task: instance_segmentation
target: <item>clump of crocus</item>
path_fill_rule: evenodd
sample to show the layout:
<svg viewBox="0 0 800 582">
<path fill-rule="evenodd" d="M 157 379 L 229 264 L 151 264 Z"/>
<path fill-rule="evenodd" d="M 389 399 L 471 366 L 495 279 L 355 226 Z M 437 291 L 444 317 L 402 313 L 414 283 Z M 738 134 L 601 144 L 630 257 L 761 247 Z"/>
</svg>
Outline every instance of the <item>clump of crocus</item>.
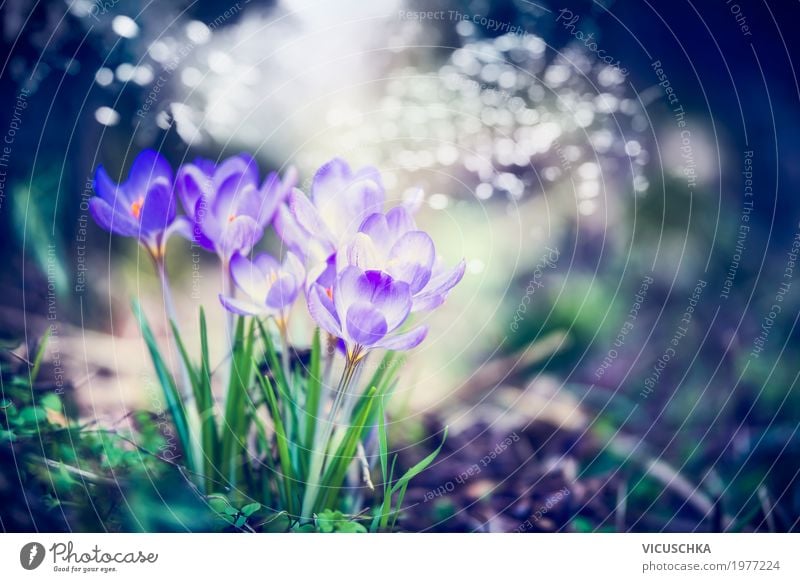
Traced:
<svg viewBox="0 0 800 582">
<path fill-rule="evenodd" d="M 158 264 L 167 300 L 168 288 L 164 259 L 166 240 L 174 230 L 220 258 L 224 276 L 219 300 L 228 313 L 229 354 L 225 360 L 228 373 L 223 416 L 218 418 L 217 396 L 211 384 L 221 368 L 210 361 L 207 322 L 200 310 L 200 364 L 192 361 L 170 308 L 175 344 L 183 371 L 183 395 L 179 391 L 152 332 L 137 306 L 137 312 L 191 475 L 203 493 L 238 492 L 255 479 L 262 479 L 247 496 L 263 496 L 262 503 L 289 517 L 292 528 L 308 528 L 326 509 L 359 511 L 360 495 L 352 495 L 352 463 L 357 457 L 370 485 L 364 440 L 385 432 L 384 402 L 394 385 L 393 353 L 417 347 L 426 337 L 428 326 L 412 324 L 413 314 L 438 307 L 464 274 L 464 261 L 445 269 L 430 236 L 418 228 L 408 207 L 394 208 L 384 214 L 385 193 L 378 170 L 368 167 L 353 172 L 343 160 L 334 159 L 315 173 L 309 197 L 293 187 L 297 177 L 291 169 L 282 179 L 274 172 L 261 183 L 255 161 L 245 153 L 216 164 L 203 159 L 179 167 L 174 182 L 171 168 L 159 154 L 148 150 L 138 156 L 125 183 L 115 185 L 100 167 L 96 179 L 98 197 L 91 201 L 92 214 L 103 229 L 139 240 Z M 373 509 L 372 531 L 390 529 L 403 497 L 410 479 L 435 458 L 431 454 L 390 485 L 385 441 L 381 458 L 384 486 L 382 502 Z M 292 366 L 290 353 L 301 353 L 289 342 L 288 313 L 302 297 L 316 325 L 306 367 Z M 264 252 L 248 257 L 272 223 L 289 249 L 282 261 Z M 365 358 L 377 350 L 385 350 L 384 363 L 365 389 L 358 384 Z M 320 329 L 327 334 L 328 346 L 343 345 L 345 356 L 338 384 L 332 377 L 338 351 L 323 350 Z M 264 459 L 269 472 L 243 466 L 242 459 Z M 180 198 L 186 216 L 176 216 L 175 193 Z M 269 322 L 274 322 L 280 337 L 276 345 Z M 248 502 L 241 507 L 249 510 L 261 504 Z"/>
<path fill-rule="evenodd" d="M 97 224 L 104 229 L 120 236 L 136 238 L 157 262 L 161 262 L 164 256 L 167 240 L 172 232 L 182 224 L 181 220 L 176 220 L 176 209 L 173 192 L 173 172 L 168 162 L 154 150 L 144 150 L 134 160 L 126 180 L 118 185 L 111 179 L 102 165 L 96 169 L 94 185 L 97 196 L 92 198 L 89 203 L 91 213 Z"/>
</svg>

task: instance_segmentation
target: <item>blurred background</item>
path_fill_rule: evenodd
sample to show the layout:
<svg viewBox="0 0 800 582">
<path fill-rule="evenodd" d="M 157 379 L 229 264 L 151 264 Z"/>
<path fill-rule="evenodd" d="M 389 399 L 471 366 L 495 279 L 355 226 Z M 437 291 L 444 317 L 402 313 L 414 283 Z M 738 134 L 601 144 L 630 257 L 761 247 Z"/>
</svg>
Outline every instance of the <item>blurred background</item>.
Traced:
<svg viewBox="0 0 800 582">
<path fill-rule="evenodd" d="M 800 15 L 796 3 L 552 1 L 381 2 L 53 0 L 34 3 L 8 0 L 0 8 L 2 53 L 0 127 L 0 219 L 4 398 L 44 332 L 52 330 L 33 397 L 63 393 L 69 414 L 101 428 L 131 422 L 132 410 L 159 414 L 159 393 L 129 302 L 138 296 L 154 319 L 161 309 L 157 279 L 134 243 L 97 229 L 88 213 L 94 168 L 102 162 L 114 178 L 123 176 L 141 148 L 159 149 L 175 166 L 199 156 L 215 159 L 251 151 L 264 171 L 296 166 L 305 191 L 317 166 L 334 157 L 381 169 L 392 204 L 424 194 L 418 217 L 449 264 L 464 256 L 468 272 L 443 309 L 428 317 L 432 334 L 404 365 L 391 422 L 402 459 L 410 463 L 435 446 L 443 425 L 452 427 L 442 454 L 410 493 L 403 528 L 421 531 L 791 531 L 800 521 L 800 361 L 797 357 L 800 284 L 794 282 L 800 231 L 798 184 L 798 84 L 793 62 L 798 40 L 786 26 Z M 165 515 L 179 504 L 150 480 L 159 511 L 145 511 L 113 472 L 132 473 L 146 463 L 126 450 L 115 451 L 99 437 L 84 450 L 64 441 L 76 465 L 99 450 L 101 466 L 86 469 L 100 481 L 72 474 L 57 484 L 23 478 L 17 448 L 3 451 L 0 501 L 41 486 L 44 505 L 2 515 L 2 529 L 205 529 L 207 525 Z M 202 304 L 222 330 L 217 260 L 175 240 L 168 257 L 180 315 L 191 323 Z M 281 250 L 273 236 L 264 247 Z"/>
</svg>

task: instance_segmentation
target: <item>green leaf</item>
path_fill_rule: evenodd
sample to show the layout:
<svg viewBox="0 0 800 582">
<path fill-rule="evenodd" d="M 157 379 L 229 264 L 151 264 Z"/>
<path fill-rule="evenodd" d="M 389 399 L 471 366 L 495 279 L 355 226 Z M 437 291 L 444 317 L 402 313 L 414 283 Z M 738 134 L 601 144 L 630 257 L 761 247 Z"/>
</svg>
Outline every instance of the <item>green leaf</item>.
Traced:
<svg viewBox="0 0 800 582">
<path fill-rule="evenodd" d="M 309 367 L 309 376 L 307 381 L 305 409 L 306 413 L 305 436 L 305 444 L 306 450 L 310 453 L 313 449 L 317 420 L 319 413 L 319 406 L 321 391 L 321 368 L 320 364 L 321 356 L 321 347 L 320 330 L 316 327 L 312 342 L 310 366 Z"/>
<path fill-rule="evenodd" d="M 363 438 L 364 433 L 371 427 L 366 423 L 375 400 L 376 388 L 371 388 L 366 394 L 367 404 L 354 419 L 348 427 L 337 450 L 331 459 L 321 482 L 324 493 L 321 501 L 317 502 L 318 506 L 325 507 L 335 506 L 336 497 L 339 493 L 349 466 L 355 456 L 359 440 Z"/>
<path fill-rule="evenodd" d="M 284 502 L 290 514 L 294 513 L 294 497 L 292 493 L 293 476 L 294 472 L 291 463 L 291 459 L 288 447 L 288 442 L 283 422 L 281 418 L 279 407 L 271 384 L 265 375 L 258 373 L 257 375 L 262 391 L 265 400 L 268 404 L 268 408 L 271 414 L 275 430 L 282 475 L 281 476 L 285 497 Z"/>
<path fill-rule="evenodd" d="M 361 524 L 355 521 L 348 520 L 341 511 L 334 511 L 327 509 L 318 514 L 316 518 L 317 527 L 321 533 L 366 533 L 366 528 Z"/>
<path fill-rule="evenodd" d="M 21 409 L 15 420 L 15 424 L 20 425 L 37 425 L 46 421 L 47 419 L 47 413 L 43 408 L 36 406 L 29 406 Z"/>
<path fill-rule="evenodd" d="M 245 505 L 241 510 L 241 513 L 247 517 L 249 517 L 253 514 L 261 509 L 261 504 L 256 502 Z"/>
<path fill-rule="evenodd" d="M 365 527 L 361 524 L 357 522 L 353 521 L 344 521 L 338 523 L 337 527 L 337 531 L 341 533 L 366 533 L 367 531 Z"/>
<path fill-rule="evenodd" d="M 254 324 L 252 320 L 246 333 L 245 330 L 245 318 L 240 317 L 237 322 L 234 342 L 231 353 L 231 369 L 225 409 L 225 421 L 222 430 L 222 443 L 221 464 L 231 487 L 236 487 L 238 479 L 237 474 L 241 472 L 236 461 L 238 453 L 246 448 L 244 442 L 249 431 L 249 424 L 251 417 L 247 412 L 246 402 L 249 398 L 248 390 L 253 374 Z"/>
<path fill-rule="evenodd" d="M 63 409 L 61 399 L 58 394 L 52 393 L 48 393 L 43 395 L 39 400 L 40 405 L 47 410 L 57 412 L 61 412 Z"/>
<path fill-rule="evenodd" d="M 195 468 L 192 446 L 186 412 L 174 381 L 168 368 L 162 357 L 156 341 L 151 329 L 145 318 L 138 301 L 134 299 L 132 305 L 133 310 L 140 327 L 144 339 L 147 346 L 160 384 L 179 439 L 189 467 Z"/>
<path fill-rule="evenodd" d="M 256 320 L 266 349 L 267 361 L 271 373 L 277 385 L 286 387 L 287 380 L 284 376 L 282 367 L 280 361 L 270 334 L 260 320 Z"/>
<path fill-rule="evenodd" d="M 381 401 L 387 401 L 396 383 L 397 372 L 403 360 L 402 357 L 398 357 L 395 352 L 387 352 L 379 365 L 378 369 L 370 382 L 367 386 L 377 388 L 376 397 L 381 399 Z M 367 394 L 366 392 L 360 396 L 354 410 L 354 415 L 358 415 L 368 403 Z M 367 421 L 370 426 L 374 426 L 377 422 L 378 408 L 374 407 Z"/>
<path fill-rule="evenodd" d="M 385 416 L 385 407 L 382 398 L 379 402 L 378 413 L 379 455 L 383 488 L 383 497 L 380 512 L 376 514 L 371 526 L 372 531 L 384 530 L 387 527 L 392 505 L 392 492 L 389 490 L 392 477 L 387 471 L 388 459 L 388 441 Z M 394 461 L 392 467 L 392 473 L 394 469 Z"/>
<path fill-rule="evenodd" d="M 444 429 L 442 440 L 436 450 L 408 470 L 395 484 L 392 488 L 390 492 L 395 493 L 401 489 L 404 489 L 412 479 L 423 471 L 435 460 L 444 444 L 447 437 L 448 428 L 447 425 Z"/>
<path fill-rule="evenodd" d="M 221 495 L 213 495 L 209 496 L 207 500 L 209 505 L 215 512 L 220 513 L 224 513 L 226 507 L 230 507 L 231 505 L 229 501 L 225 496 Z"/>
<path fill-rule="evenodd" d="M 199 402 L 202 398 L 200 391 L 200 378 L 189 356 L 175 321 L 170 320 L 174 338 L 180 355 L 189 376 L 195 398 Z"/>
</svg>

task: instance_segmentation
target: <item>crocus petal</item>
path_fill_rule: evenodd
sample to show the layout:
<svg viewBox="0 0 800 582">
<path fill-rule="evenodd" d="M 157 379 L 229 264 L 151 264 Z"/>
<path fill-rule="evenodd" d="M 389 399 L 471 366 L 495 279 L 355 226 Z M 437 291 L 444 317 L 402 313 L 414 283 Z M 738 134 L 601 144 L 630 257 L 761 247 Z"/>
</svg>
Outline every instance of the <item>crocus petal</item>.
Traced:
<svg viewBox="0 0 800 582">
<path fill-rule="evenodd" d="M 89 209 L 96 223 L 105 230 L 122 236 L 131 237 L 139 237 L 140 231 L 139 225 L 128 213 L 116 212 L 106 200 L 98 197 L 93 197 L 89 202 Z"/>
<path fill-rule="evenodd" d="M 267 253 L 261 253 L 253 259 L 253 263 L 261 273 L 264 278 L 267 278 L 271 273 L 279 271 L 281 267 L 280 263 L 271 255 Z"/>
<path fill-rule="evenodd" d="M 290 208 L 297 223 L 310 235 L 326 244 L 329 248 L 328 255 L 334 252 L 333 237 L 330 231 L 317 210 L 307 197 L 301 191 L 294 189 L 290 194 L 288 199 Z"/>
<path fill-rule="evenodd" d="M 357 233 L 350 241 L 340 248 L 336 255 L 337 269 L 340 271 L 349 266 L 354 266 L 359 267 L 362 271 L 380 269 L 383 263 L 379 252 L 372 238 L 364 233 Z"/>
<path fill-rule="evenodd" d="M 348 339 L 355 343 L 366 346 L 372 346 L 383 338 L 387 331 L 387 323 L 381 312 L 368 302 L 359 302 L 350 306 L 346 315 L 346 328 Z"/>
<path fill-rule="evenodd" d="M 342 333 L 341 327 L 335 311 L 334 305 L 321 286 L 314 284 L 309 290 L 307 298 L 308 309 L 311 316 L 318 325 L 325 331 L 334 336 L 341 337 Z"/>
<path fill-rule="evenodd" d="M 338 200 L 333 201 L 319 208 L 329 227 L 338 242 L 354 234 L 369 215 L 382 210 L 384 195 L 382 188 L 370 180 L 363 180 L 350 184 Z"/>
<path fill-rule="evenodd" d="M 225 226 L 220 238 L 217 242 L 217 250 L 226 258 L 231 257 L 236 251 L 245 254 L 256 244 L 263 234 L 263 231 L 254 219 L 248 216 L 240 216 L 229 222 Z"/>
<path fill-rule="evenodd" d="M 351 305 L 358 302 L 370 302 L 376 283 L 370 281 L 362 270 L 356 267 L 348 267 L 341 271 L 336 279 L 333 291 L 333 300 L 336 308 L 336 312 L 341 315 L 346 314 Z"/>
<path fill-rule="evenodd" d="M 233 177 L 237 178 L 233 182 L 238 185 L 250 184 L 256 186 L 258 179 L 258 166 L 252 157 L 247 154 L 243 153 L 228 158 L 219 164 L 213 174 L 213 182 L 215 190 L 219 190 L 224 182 Z"/>
<path fill-rule="evenodd" d="M 266 299 L 267 306 L 276 310 L 283 310 L 290 306 L 296 300 L 300 287 L 297 281 L 291 275 L 283 275 L 276 280 L 269 290 Z"/>
<path fill-rule="evenodd" d="M 260 191 L 251 184 L 242 186 L 238 190 L 235 199 L 235 213 L 238 215 L 246 215 L 251 217 L 263 227 L 269 223 L 272 218 L 271 214 L 268 221 L 262 220 L 262 214 L 264 207 L 264 201 Z"/>
<path fill-rule="evenodd" d="M 410 231 L 418 230 L 411 214 L 406 208 L 402 206 L 391 208 L 386 214 L 386 220 L 391 234 L 397 239 L 404 234 Z"/>
<path fill-rule="evenodd" d="M 299 226 L 293 216 L 288 206 L 284 204 L 279 207 L 274 218 L 273 226 L 278 235 L 287 247 L 297 254 L 304 258 L 306 257 L 306 251 L 308 236 Z"/>
<path fill-rule="evenodd" d="M 184 209 L 188 216 L 193 220 L 197 218 L 195 211 L 201 198 L 207 198 L 212 194 L 211 177 L 204 172 L 201 168 L 193 164 L 185 164 L 179 168 L 176 178 L 175 187 Z"/>
<path fill-rule="evenodd" d="M 302 263 L 298 257 L 293 252 L 288 252 L 281 267 L 282 271 L 291 276 L 296 280 L 301 287 L 305 283 L 306 273 Z"/>
<path fill-rule="evenodd" d="M 373 306 L 381 312 L 387 323 L 389 331 L 396 329 L 403 323 L 408 316 L 412 305 L 412 299 L 409 287 L 406 283 L 394 280 L 385 274 L 377 271 L 366 271 L 365 276 L 374 285 L 370 300 Z"/>
<path fill-rule="evenodd" d="M 348 164 L 343 160 L 339 158 L 334 158 L 319 168 L 313 177 L 311 189 L 314 203 L 317 207 L 320 207 L 334 201 L 342 193 L 352 175 Z"/>
<path fill-rule="evenodd" d="M 379 170 L 373 166 L 365 166 L 354 172 L 354 178 L 357 180 L 368 180 L 374 183 L 383 191 L 384 187 L 381 175 Z"/>
<path fill-rule="evenodd" d="M 327 261 L 321 262 L 314 264 L 307 270 L 306 279 L 309 284 L 316 283 L 327 289 L 333 289 L 335 285 L 337 277 L 336 259 L 336 255 L 331 255 Z"/>
<path fill-rule="evenodd" d="M 215 242 L 206 234 L 205 229 L 206 225 L 214 223 L 214 220 L 208 220 L 207 214 L 208 210 L 205 204 L 205 198 L 199 198 L 195 213 L 196 219 L 186 233 L 182 228 L 178 231 L 181 235 L 186 237 L 193 245 L 196 245 L 208 251 L 215 251 Z"/>
<path fill-rule="evenodd" d="M 343 160 L 336 158 L 327 163 L 318 170 L 314 177 L 311 188 L 313 203 L 322 219 L 334 237 L 335 243 L 357 230 L 368 215 L 381 210 L 385 196 L 379 174 L 376 169 L 370 167 L 361 169 L 354 174 Z"/>
<path fill-rule="evenodd" d="M 95 192 L 104 200 L 113 206 L 116 202 L 118 198 L 121 199 L 119 203 L 127 203 L 128 200 L 122 189 L 110 178 L 104 167 L 100 164 L 95 171 L 94 188 Z"/>
<path fill-rule="evenodd" d="M 146 233 L 152 233 L 166 230 L 174 219 L 176 212 L 171 184 L 162 180 L 155 183 L 151 183 L 150 187 L 145 197 L 140 216 L 141 230 Z"/>
<path fill-rule="evenodd" d="M 259 305 L 255 303 L 248 301 L 225 296 L 220 293 L 219 298 L 224 308 L 233 313 L 240 315 L 250 316 L 251 315 L 264 315 L 267 311 L 264 305 Z"/>
<path fill-rule="evenodd" d="M 393 350 L 400 351 L 412 349 L 421 343 L 426 337 L 428 330 L 427 326 L 422 325 L 404 333 L 389 335 L 385 337 L 375 346 L 389 350 Z"/>
<path fill-rule="evenodd" d="M 206 175 L 210 177 L 215 173 L 216 169 L 216 165 L 214 161 L 206 158 L 199 158 L 199 157 L 194 160 L 192 164 L 196 167 L 202 172 Z"/>
<path fill-rule="evenodd" d="M 400 237 L 392 247 L 389 256 L 388 271 L 394 278 L 408 283 L 412 293 L 416 293 L 424 288 L 431 278 L 431 271 L 435 258 L 434 244 L 429 235 L 422 231 L 410 231 Z"/>
<path fill-rule="evenodd" d="M 150 149 L 145 149 L 137 156 L 132 165 L 129 174 L 128 179 L 124 185 L 130 196 L 134 199 L 145 195 L 150 184 L 158 180 L 163 180 L 167 183 L 172 184 L 173 180 L 173 173 L 170 165 L 165 158 L 155 151 Z"/>
<path fill-rule="evenodd" d="M 241 254 L 236 253 L 230 261 L 230 272 L 236 287 L 245 293 L 252 302 L 257 303 L 262 303 L 265 301 L 270 285 L 265 275 L 260 268 Z"/>
<path fill-rule="evenodd" d="M 237 214 L 238 205 L 241 200 L 242 194 L 246 188 L 246 184 L 241 181 L 241 176 L 237 174 L 231 176 L 222 183 L 217 190 L 214 198 L 211 203 L 211 213 L 215 220 L 222 224 Z"/>
<path fill-rule="evenodd" d="M 413 303 L 412 312 L 427 311 L 439 306 L 443 303 L 446 298 L 448 292 L 461 280 L 465 272 L 466 264 L 463 259 L 453 269 L 440 272 L 434 275 L 422 292 L 413 297 Z"/>
<path fill-rule="evenodd" d="M 287 171 L 286 175 L 282 181 L 276 172 L 271 172 L 267 177 L 259 192 L 261 203 L 258 215 L 258 220 L 261 224 L 266 225 L 272 222 L 276 215 L 279 207 L 285 202 L 291 190 L 296 182 L 296 171 L 290 167 Z"/>
<path fill-rule="evenodd" d="M 390 240 L 389 226 L 385 215 L 381 213 L 372 213 L 363 222 L 359 229 L 360 233 L 364 233 L 374 240 L 382 243 Z"/>
</svg>

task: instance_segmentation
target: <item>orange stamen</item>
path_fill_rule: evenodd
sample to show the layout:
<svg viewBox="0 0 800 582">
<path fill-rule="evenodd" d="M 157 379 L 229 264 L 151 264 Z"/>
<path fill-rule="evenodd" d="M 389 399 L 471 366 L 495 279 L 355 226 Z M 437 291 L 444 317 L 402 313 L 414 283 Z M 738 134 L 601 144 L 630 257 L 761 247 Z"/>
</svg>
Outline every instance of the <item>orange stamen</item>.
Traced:
<svg viewBox="0 0 800 582">
<path fill-rule="evenodd" d="M 234 214 L 230 214 L 228 218 L 228 221 L 229 223 L 234 221 L 235 220 L 237 216 Z"/>
<path fill-rule="evenodd" d="M 144 202 L 144 197 L 140 197 L 131 204 L 130 210 L 133 216 L 139 220 L 141 213 Z"/>
<path fill-rule="evenodd" d="M 325 288 L 325 290 L 326 294 L 331 301 L 333 301 L 333 294 L 332 287 L 327 287 L 329 288 Z"/>
</svg>

